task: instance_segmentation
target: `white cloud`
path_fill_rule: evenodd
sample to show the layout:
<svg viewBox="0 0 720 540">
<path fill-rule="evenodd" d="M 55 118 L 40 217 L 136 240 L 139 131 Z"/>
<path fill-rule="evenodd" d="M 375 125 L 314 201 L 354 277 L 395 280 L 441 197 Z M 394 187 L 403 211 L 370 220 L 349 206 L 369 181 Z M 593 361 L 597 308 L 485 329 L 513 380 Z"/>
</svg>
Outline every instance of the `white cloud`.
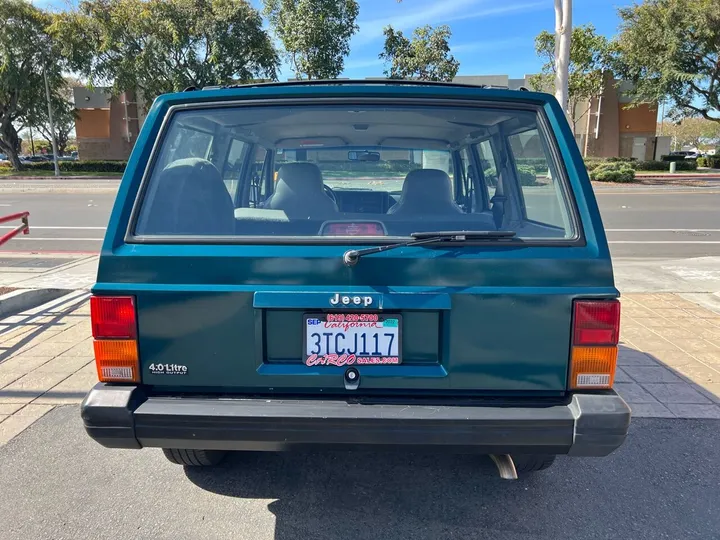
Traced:
<svg viewBox="0 0 720 540">
<path fill-rule="evenodd" d="M 355 45 L 367 44 L 381 37 L 383 28 L 391 24 L 396 30 L 410 30 L 422 25 L 429 24 L 435 25 L 454 21 L 502 15 L 524 11 L 532 11 L 542 8 L 549 8 L 548 0 L 525 2 L 518 4 L 508 4 L 500 6 L 488 6 L 490 0 L 447 0 L 442 2 L 432 2 L 416 8 L 406 15 L 392 17 L 392 16 L 359 22 L 359 33 L 352 39 Z"/>
<path fill-rule="evenodd" d="M 465 43 L 451 46 L 451 53 L 455 54 L 469 52 L 500 50 L 515 47 L 528 41 L 526 38 L 515 37 L 510 39 L 500 40 L 488 40 Z"/>
</svg>

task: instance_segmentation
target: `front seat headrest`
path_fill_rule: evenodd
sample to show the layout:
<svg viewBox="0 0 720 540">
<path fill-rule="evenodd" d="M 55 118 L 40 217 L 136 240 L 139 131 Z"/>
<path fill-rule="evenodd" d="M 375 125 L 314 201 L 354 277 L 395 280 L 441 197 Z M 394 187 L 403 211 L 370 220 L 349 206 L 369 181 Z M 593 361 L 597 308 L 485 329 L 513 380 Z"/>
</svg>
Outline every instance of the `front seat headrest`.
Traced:
<svg viewBox="0 0 720 540">
<path fill-rule="evenodd" d="M 452 186 L 449 176 L 443 171 L 436 169 L 419 169 L 410 172 L 405 178 L 400 199 L 398 203 L 390 209 L 389 213 L 396 214 L 454 214 L 463 213 L 453 200 Z"/>
<path fill-rule="evenodd" d="M 263 206 L 270 209 L 283 210 L 290 216 L 300 217 L 326 213 L 334 213 L 338 211 L 337 205 L 325 192 L 322 174 L 318 166 L 312 163 L 289 163 L 281 166 L 278 172 L 274 192 L 267 200 Z"/>
</svg>

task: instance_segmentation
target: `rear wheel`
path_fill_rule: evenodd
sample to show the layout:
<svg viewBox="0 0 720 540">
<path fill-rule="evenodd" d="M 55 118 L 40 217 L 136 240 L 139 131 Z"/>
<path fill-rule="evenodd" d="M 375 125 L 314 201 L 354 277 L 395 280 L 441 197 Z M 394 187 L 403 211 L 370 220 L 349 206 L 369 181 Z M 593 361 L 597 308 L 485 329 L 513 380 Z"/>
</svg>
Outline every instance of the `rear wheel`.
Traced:
<svg viewBox="0 0 720 540">
<path fill-rule="evenodd" d="M 516 472 L 520 475 L 547 469 L 554 463 L 556 455 L 513 455 L 512 457 L 516 468 Z"/>
<path fill-rule="evenodd" d="M 208 467 L 216 465 L 222 461 L 226 453 L 225 451 L 215 450 L 172 449 L 163 448 L 162 450 L 165 456 L 170 462 L 181 465 L 188 466 Z"/>
</svg>

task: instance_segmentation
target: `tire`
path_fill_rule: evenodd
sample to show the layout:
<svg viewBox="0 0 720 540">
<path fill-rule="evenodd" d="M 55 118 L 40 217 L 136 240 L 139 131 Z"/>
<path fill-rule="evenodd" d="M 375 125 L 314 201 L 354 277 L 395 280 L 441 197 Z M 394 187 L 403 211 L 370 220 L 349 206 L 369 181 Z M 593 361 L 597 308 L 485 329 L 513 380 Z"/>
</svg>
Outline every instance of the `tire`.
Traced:
<svg viewBox="0 0 720 540">
<path fill-rule="evenodd" d="M 226 452 L 218 450 L 203 450 L 181 449 L 171 449 L 163 448 L 162 450 L 166 458 L 172 463 L 185 466 L 206 467 L 214 466 L 220 463 L 225 456 Z"/>
<path fill-rule="evenodd" d="M 516 472 L 521 475 L 544 470 L 550 467 L 555 461 L 555 455 L 514 455 L 512 457 L 515 464 Z"/>
</svg>

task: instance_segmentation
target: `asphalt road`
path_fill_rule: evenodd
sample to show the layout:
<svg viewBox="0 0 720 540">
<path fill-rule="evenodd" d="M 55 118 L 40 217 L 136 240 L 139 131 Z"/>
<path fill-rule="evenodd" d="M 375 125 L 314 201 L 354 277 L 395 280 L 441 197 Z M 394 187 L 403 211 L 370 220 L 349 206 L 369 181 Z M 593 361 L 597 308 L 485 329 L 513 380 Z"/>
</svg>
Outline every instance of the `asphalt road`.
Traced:
<svg viewBox="0 0 720 540">
<path fill-rule="evenodd" d="M 185 469 L 167 462 L 159 450 L 106 450 L 85 436 L 76 406 L 57 408 L 0 450 L 0 528 L 3 540 L 24 540 L 32 538 L 155 539 L 196 538 L 266 540 L 436 539 L 551 540 L 559 539 L 706 540 L 720 538 L 720 421 L 635 419 L 627 443 L 611 457 L 599 459 L 559 458 L 553 468 L 517 482 L 500 481 L 487 458 L 476 456 L 401 455 L 380 453 L 238 454 L 214 471 Z"/>
<path fill-rule="evenodd" d="M 684 258 L 720 255 L 720 188 L 686 188 L 634 187 L 598 190 L 597 195 L 613 255 L 617 257 L 660 258 Z M 57 193 L 38 192 L 28 193 L 0 193 L 0 215 L 22 210 L 31 211 L 31 235 L 15 239 L 2 249 L 18 251 L 72 251 L 95 252 L 99 250 L 115 195 L 105 188 L 104 192 L 88 193 L 77 192 Z"/>
</svg>

